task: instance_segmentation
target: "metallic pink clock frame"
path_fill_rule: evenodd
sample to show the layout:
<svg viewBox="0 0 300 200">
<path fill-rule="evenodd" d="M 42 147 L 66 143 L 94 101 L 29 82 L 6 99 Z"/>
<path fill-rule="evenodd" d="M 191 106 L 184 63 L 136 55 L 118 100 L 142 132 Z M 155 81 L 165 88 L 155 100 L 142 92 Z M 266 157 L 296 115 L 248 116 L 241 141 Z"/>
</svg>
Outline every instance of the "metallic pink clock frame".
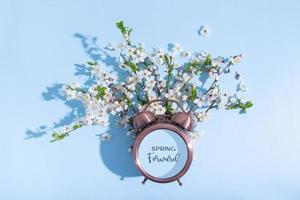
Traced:
<svg viewBox="0 0 300 200">
<path fill-rule="evenodd" d="M 134 161 L 138 169 L 145 178 L 142 183 L 144 184 L 148 179 L 155 182 L 160 183 L 167 183 L 177 181 L 181 187 L 182 184 L 180 179 L 188 170 L 192 162 L 193 156 L 193 147 L 191 142 L 190 137 L 185 130 L 190 130 L 193 122 L 191 117 L 191 113 L 186 113 L 182 107 L 175 101 L 171 100 L 156 100 L 149 103 L 143 111 L 137 114 L 135 122 L 138 127 L 146 123 L 147 125 L 141 129 L 137 136 L 133 147 L 133 151 Z M 158 178 L 151 175 L 144 170 L 139 160 L 138 155 L 139 151 L 139 147 L 143 139 L 149 134 L 158 129 L 165 129 L 173 131 L 181 137 L 185 143 L 187 148 L 187 159 L 185 164 L 181 171 L 175 175 L 171 177 L 167 178 Z M 146 110 L 150 104 L 159 101 L 165 101 L 165 102 L 169 101 L 177 103 L 183 112 L 176 113 L 172 116 L 168 116 L 164 115 L 160 116 L 154 116 L 154 114 Z"/>
</svg>

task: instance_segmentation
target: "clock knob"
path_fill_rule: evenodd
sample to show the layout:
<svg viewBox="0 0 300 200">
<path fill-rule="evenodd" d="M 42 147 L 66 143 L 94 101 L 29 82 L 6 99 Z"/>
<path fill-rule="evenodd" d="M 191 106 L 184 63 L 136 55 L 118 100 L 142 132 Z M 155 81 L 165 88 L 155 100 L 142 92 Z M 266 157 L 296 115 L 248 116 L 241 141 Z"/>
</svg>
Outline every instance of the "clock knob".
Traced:
<svg viewBox="0 0 300 200">
<path fill-rule="evenodd" d="M 194 124 L 192 117 L 190 113 L 181 112 L 177 112 L 179 113 L 175 113 L 172 117 L 171 120 L 177 124 L 181 127 L 187 130 L 191 131 L 193 128 L 193 122 Z"/>
<path fill-rule="evenodd" d="M 153 113 L 149 111 L 143 111 L 139 113 L 135 116 L 134 121 L 134 127 L 137 129 L 143 128 L 146 125 L 156 120 L 156 118 L 154 114 L 155 113 Z"/>
</svg>

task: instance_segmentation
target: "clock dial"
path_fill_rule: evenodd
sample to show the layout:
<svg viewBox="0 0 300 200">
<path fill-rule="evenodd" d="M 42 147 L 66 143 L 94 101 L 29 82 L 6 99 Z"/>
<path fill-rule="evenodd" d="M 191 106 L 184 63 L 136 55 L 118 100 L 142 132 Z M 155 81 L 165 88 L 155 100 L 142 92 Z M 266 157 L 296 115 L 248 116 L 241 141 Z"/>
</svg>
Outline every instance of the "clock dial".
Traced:
<svg viewBox="0 0 300 200">
<path fill-rule="evenodd" d="M 138 158 L 140 162 L 142 169 L 150 175 L 154 177 L 163 179 L 172 177 L 178 174 L 184 167 L 187 161 L 188 153 L 188 149 L 186 144 L 182 137 L 175 132 L 171 130 L 165 129 L 158 129 L 148 134 L 142 141 L 139 147 Z"/>
<path fill-rule="evenodd" d="M 137 138 L 137 142 L 134 147 L 135 161 L 139 169 L 145 177 L 154 181 L 159 182 L 170 182 L 179 179 L 186 171 L 191 163 L 192 151 L 191 144 L 189 143 L 189 139 L 186 133 L 181 129 L 174 125 L 168 124 L 161 124 L 157 123 L 147 128 L 140 133 Z"/>
</svg>

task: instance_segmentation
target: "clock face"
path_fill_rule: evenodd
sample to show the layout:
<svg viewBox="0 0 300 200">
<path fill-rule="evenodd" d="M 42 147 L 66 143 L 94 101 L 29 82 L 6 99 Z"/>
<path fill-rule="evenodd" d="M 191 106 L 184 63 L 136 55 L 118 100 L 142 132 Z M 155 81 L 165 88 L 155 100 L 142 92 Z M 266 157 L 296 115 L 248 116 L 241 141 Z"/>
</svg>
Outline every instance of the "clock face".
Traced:
<svg viewBox="0 0 300 200">
<path fill-rule="evenodd" d="M 179 128 L 174 125 L 166 124 L 156 124 L 143 131 L 138 135 L 137 142 L 134 149 L 135 155 L 135 160 L 137 165 L 139 169 L 145 177 L 154 181 L 159 182 L 170 182 L 178 179 L 185 173 L 191 162 L 192 151 L 188 136 L 183 130 Z"/>
</svg>

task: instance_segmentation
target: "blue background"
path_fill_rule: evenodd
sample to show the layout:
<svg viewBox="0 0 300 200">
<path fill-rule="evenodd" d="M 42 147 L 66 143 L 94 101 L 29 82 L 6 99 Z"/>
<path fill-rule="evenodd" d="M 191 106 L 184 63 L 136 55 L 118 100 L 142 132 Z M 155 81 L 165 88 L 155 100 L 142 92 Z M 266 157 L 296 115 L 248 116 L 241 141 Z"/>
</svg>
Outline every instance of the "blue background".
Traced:
<svg viewBox="0 0 300 200">
<path fill-rule="evenodd" d="M 0 104 L 1 108 L 0 169 L 0 199 L 57 199 L 175 199 L 218 199 L 295 200 L 300 199 L 300 137 L 298 129 L 299 124 L 300 72 L 299 64 L 300 42 L 300 1 L 188 1 L 96 1 L 89 0 L 73 1 L 69 0 L 59 1 L 10 1 L 0 0 L 0 60 L 1 74 L 0 83 L 1 91 Z M 215 55 L 232 55 L 243 53 L 247 56 L 238 67 L 248 83 L 249 97 L 254 100 L 255 105 L 247 115 L 240 115 L 236 112 L 214 112 L 211 120 L 199 126 L 207 133 L 197 142 L 195 152 L 198 158 L 183 179 L 184 186 L 180 187 L 175 183 L 161 185 L 149 182 L 145 185 L 141 184 L 142 178 L 138 177 L 127 151 L 127 145 L 130 141 L 121 130 L 112 128 L 113 142 L 101 145 L 95 135 L 106 130 L 98 127 L 90 127 L 79 130 L 65 141 L 49 144 L 50 136 L 42 133 L 69 122 L 79 110 L 73 105 L 62 100 L 57 91 L 61 83 L 69 83 L 85 77 L 80 72 L 80 65 L 94 56 L 86 47 L 84 41 L 87 35 L 98 37 L 98 44 L 102 47 L 110 41 L 118 42 L 121 38 L 115 27 L 115 22 L 121 19 L 134 28 L 133 41 L 143 41 L 148 48 L 160 46 L 165 47 L 168 42 L 180 42 L 185 49 L 204 49 Z M 202 24 L 210 25 L 214 33 L 207 39 L 201 38 L 195 33 Z"/>
</svg>

